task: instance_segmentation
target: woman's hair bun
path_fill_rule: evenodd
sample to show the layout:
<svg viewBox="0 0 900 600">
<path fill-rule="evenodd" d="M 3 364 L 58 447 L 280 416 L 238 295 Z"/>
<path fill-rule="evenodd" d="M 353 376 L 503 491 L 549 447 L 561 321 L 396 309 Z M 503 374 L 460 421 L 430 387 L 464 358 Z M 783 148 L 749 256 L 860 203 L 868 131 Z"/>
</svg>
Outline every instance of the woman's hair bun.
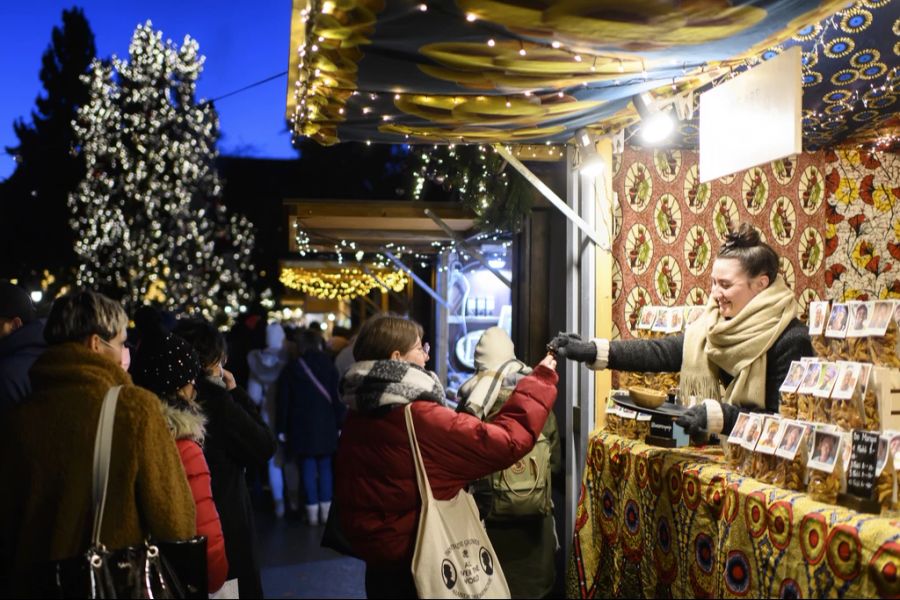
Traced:
<svg viewBox="0 0 900 600">
<path fill-rule="evenodd" d="M 759 232 L 751 225 L 747 223 L 742 223 L 736 231 L 732 231 L 726 234 L 723 249 L 730 248 L 750 248 L 760 245 L 761 239 Z"/>
</svg>

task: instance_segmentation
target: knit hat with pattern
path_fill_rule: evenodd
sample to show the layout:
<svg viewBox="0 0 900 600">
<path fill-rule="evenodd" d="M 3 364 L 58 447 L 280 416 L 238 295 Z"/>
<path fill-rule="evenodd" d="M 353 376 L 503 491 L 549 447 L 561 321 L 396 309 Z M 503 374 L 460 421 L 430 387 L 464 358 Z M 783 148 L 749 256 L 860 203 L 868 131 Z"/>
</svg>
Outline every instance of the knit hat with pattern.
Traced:
<svg viewBox="0 0 900 600">
<path fill-rule="evenodd" d="M 170 333 L 141 349 L 141 359 L 140 366 L 133 374 L 133 379 L 135 383 L 152 391 L 161 397 L 172 394 L 185 385 L 196 380 L 200 376 L 201 366 L 196 354 L 188 342 L 176 335 Z"/>
</svg>

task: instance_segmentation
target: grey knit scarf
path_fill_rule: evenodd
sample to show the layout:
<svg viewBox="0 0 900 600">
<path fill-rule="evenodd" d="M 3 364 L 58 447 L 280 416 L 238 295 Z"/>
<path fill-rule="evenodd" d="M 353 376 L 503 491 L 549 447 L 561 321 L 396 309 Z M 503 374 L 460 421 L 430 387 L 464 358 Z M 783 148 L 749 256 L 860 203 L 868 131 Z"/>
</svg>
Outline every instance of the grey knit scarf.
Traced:
<svg viewBox="0 0 900 600">
<path fill-rule="evenodd" d="M 353 409 L 363 413 L 367 413 L 387 405 L 404 405 L 416 400 L 432 401 L 445 406 L 445 397 L 443 387 L 435 374 L 411 363 L 397 360 L 358 361 L 347 372 L 341 382 L 341 397 Z"/>
</svg>

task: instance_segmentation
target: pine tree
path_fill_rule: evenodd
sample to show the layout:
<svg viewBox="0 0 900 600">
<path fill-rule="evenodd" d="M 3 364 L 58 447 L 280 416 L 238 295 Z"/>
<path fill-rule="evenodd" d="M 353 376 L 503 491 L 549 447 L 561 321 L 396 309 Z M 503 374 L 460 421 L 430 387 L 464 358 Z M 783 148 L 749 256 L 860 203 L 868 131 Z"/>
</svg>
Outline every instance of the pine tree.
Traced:
<svg viewBox="0 0 900 600">
<path fill-rule="evenodd" d="M 68 197 L 84 176 L 84 160 L 74 149 L 74 132 L 71 123 L 77 111 L 88 100 L 88 85 L 80 79 L 86 73 L 96 54 L 93 34 L 83 12 L 77 8 L 62 12 L 62 26 L 53 28 L 51 43 L 43 54 L 40 76 L 45 92 L 37 97 L 30 124 L 20 119 L 13 125 L 19 141 L 17 146 L 5 149 L 17 160 L 16 170 L 5 183 L 0 198 L 0 218 L 4 230 L 0 236 L 1 252 L 6 262 L 5 275 L 34 280 L 46 269 L 53 273 L 62 281 L 68 279 L 66 272 L 74 265 L 73 236 L 69 223 Z"/>
<path fill-rule="evenodd" d="M 213 103 L 195 100 L 196 85 L 204 64 L 197 42 L 187 36 L 180 47 L 156 32 L 149 21 L 135 29 L 127 60 L 115 58 L 110 63 L 94 62 L 89 76 L 90 100 L 78 113 L 75 128 L 87 165 L 86 175 L 71 198 L 72 225 L 79 235 L 75 248 L 81 262 L 77 274 L 79 284 L 99 289 L 122 300 L 130 310 L 149 301 L 178 312 L 201 312 L 209 317 L 231 311 L 250 301 L 252 229 L 246 218 L 227 214 L 220 200 L 222 191 L 215 164 L 219 125 Z"/>
</svg>

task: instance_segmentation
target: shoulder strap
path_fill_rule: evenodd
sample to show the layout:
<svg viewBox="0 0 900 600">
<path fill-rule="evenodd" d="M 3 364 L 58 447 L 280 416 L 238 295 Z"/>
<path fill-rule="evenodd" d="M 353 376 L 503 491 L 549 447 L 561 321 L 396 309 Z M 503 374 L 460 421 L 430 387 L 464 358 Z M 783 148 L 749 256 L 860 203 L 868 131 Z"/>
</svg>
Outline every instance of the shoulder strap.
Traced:
<svg viewBox="0 0 900 600">
<path fill-rule="evenodd" d="M 499 393 L 497 389 L 500 386 L 507 375 L 507 370 L 509 366 L 521 362 L 514 358 L 507 361 L 500 366 L 493 377 L 491 384 L 486 396 L 487 402 L 483 407 L 482 420 L 486 420 L 494 404 L 496 403 Z"/>
<path fill-rule="evenodd" d="M 118 396 L 122 386 L 112 386 L 106 394 L 101 408 L 95 440 L 93 460 L 93 479 L 92 492 L 94 512 L 94 519 L 92 535 L 92 544 L 100 547 L 100 536 L 109 476 L 109 466 L 111 454 L 111 445 L 114 429 L 114 421 Z"/>
<path fill-rule="evenodd" d="M 415 464 L 418 488 L 423 505 L 433 500 L 431 487 L 425 470 L 424 463 L 417 440 L 411 411 L 412 403 L 406 405 L 404 410 L 407 428 L 411 449 Z"/>
<path fill-rule="evenodd" d="M 298 358 L 299 363 L 318 390 L 329 402 L 333 402 L 331 395 L 324 386 L 314 374 L 310 367 L 308 365 L 302 358 Z"/>
</svg>

